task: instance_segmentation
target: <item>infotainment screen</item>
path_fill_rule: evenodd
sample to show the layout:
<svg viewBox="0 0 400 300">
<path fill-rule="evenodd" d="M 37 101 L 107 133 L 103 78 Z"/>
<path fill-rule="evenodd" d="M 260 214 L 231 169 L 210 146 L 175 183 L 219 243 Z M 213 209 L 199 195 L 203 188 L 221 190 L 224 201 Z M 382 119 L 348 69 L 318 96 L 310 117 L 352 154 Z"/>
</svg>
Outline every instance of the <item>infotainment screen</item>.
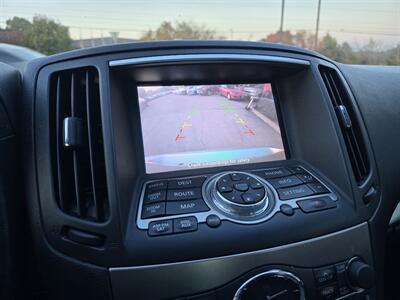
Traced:
<svg viewBox="0 0 400 300">
<path fill-rule="evenodd" d="M 253 163 L 285 159 L 285 154 L 275 104 L 270 83 L 263 84 L 242 84 L 163 86 L 138 86 L 138 95 L 145 159 L 146 173 L 152 173 Z"/>
</svg>

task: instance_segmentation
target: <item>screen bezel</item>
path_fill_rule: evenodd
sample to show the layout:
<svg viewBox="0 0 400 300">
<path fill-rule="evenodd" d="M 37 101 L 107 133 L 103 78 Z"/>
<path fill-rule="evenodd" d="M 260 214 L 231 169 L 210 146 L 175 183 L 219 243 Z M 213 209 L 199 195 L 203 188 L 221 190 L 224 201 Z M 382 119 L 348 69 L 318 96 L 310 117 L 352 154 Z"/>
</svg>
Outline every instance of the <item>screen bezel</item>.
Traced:
<svg viewBox="0 0 400 300">
<path fill-rule="evenodd" d="M 146 176 L 152 176 L 150 177 L 166 174 L 191 174 L 195 171 L 202 170 L 202 173 L 212 173 L 213 170 L 238 169 L 244 169 L 255 168 L 262 165 L 278 162 L 286 161 L 290 159 L 289 145 L 287 139 L 287 135 L 282 117 L 280 102 L 278 101 L 279 97 L 274 79 L 267 82 L 265 80 L 259 81 L 253 81 L 250 82 L 246 81 L 224 81 L 202 82 L 185 81 L 177 82 L 169 82 L 165 83 L 161 82 L 136 82 L 136 103 L 139 113 L 140 135 L 142 147 L 143 169 Z M 146 155 L 144 147 L 144 138 L 142 124 L 142 116 L 140 112 L 139 95 L 138 91 L 139 87 L 166 86 L 164 87 L 173 86 L 193 86 L 216 85 L 226 85 L 249 84 L 265 84 L 267 83 L 271 84 L 272 95 L 276 112 L 280 133 L 285 159 L 281 160 L 262 161 L 260 162 L 237 164 L 226 165 L 197 168 L 191 168 L 158 172 L 147 172 L 146 165 Z"/>
</svg>

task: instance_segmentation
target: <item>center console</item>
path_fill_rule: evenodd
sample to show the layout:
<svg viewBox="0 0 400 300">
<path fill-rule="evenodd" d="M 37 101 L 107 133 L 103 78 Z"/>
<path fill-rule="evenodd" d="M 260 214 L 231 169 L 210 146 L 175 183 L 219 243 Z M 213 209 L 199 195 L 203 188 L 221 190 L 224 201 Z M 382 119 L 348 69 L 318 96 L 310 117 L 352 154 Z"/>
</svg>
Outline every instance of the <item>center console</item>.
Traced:
<svg viewBox="0 0 400 300">
<path fill-rule="evenodd" d="M 379 183 L 371 149 L 355 100 L 337 66 L 313 53 L 254 47 L 248 45 L 225 47 L 223 43 L 176 47 L 161 43 L 159 48 L 141 45 L 136 50 L 77 58 L 68 62 L 56 61 L 40 68 L 37 81 L 45 86 L 35 92 L 35 142 L 37 169 L 37 182 L 39 207 L 31 213 L 40 212 L 45 239 L 52 249 L 85 264 L 89 275 L 94 265 L 99 274 L 104 272 L 114 300 L 135 299 L 235 299 L 376 299 L 376 282 L 368 223 L 379 202 Z"/>
</svg>

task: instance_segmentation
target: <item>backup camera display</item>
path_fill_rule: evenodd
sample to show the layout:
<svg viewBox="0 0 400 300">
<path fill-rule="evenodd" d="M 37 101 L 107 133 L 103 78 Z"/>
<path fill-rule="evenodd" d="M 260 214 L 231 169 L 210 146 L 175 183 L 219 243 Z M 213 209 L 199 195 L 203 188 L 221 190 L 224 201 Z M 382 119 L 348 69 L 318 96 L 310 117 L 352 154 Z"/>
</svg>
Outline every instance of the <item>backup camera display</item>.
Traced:
<svg viewBox="0 0 400 300">
<path fill-rule="evenodd" d="M 271 161 L 285 159 L 285 154 L 270 83 L 265 84 L 170 86 L 144 86 L 138 87 L 138 93 L 146 169 L 146 173 L 155 173 L 179 170 L 213 167 Z"/>
</svg>

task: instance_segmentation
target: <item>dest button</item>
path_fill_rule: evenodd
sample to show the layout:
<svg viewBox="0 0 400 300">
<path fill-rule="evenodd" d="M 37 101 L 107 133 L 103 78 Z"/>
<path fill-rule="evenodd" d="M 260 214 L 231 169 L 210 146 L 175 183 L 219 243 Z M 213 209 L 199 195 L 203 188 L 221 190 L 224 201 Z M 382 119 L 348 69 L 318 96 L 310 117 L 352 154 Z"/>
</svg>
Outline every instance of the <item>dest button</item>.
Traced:
<svg viewBox="0 0 400 300">
<path fill-rule="evenodd" d="M 168 188 L 171 189 L 191 188 L 196 187 L 201 187 L 203 182 L 205 181 L 205 177 L 195 177 L 191 178 L 186 178 L 171 180 L 168 183 Z"/>
<path fill-rule="evenodd" d="M 174 232 L 177 233 L 183 232 L 196 231 L 197 229 L 198 224 L 197 223 L 197 219 L 194 217 L 186 217 L 188 218 L 184 218 L 176 219 L 174 221 Z"/>
<path fill-rule="evenodd" d="M 163 235 L 173 233 L 172 220 L 164 220 L 162 221 L 156 221 L 149 223 L 148 232 L 149 235 L 152 236 Z"/>
</svg>

